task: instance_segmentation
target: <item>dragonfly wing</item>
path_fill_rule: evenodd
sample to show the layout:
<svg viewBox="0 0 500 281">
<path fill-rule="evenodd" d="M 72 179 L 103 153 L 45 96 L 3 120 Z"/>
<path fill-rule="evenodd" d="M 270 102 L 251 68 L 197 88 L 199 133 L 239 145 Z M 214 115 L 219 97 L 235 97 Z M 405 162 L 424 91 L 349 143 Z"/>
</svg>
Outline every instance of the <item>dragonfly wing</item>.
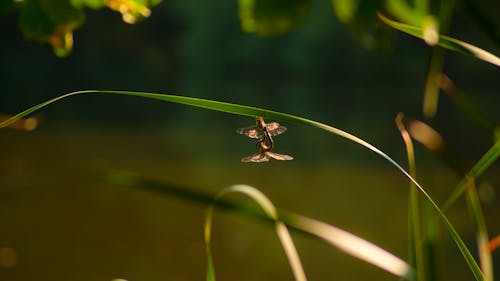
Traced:
<svg viewBox="0 0 500 281">
<path fill-rule="evenodd" d="M 248 126 L 250 127 L 238 128 L 236 132 L 240 134 L 243 134 L 251 138 L 256 138 L 254 139 L 262 138 L 263 135 L 261 131 L 255 126 Z"/>
<path fill-rule="evenodd" d="M 268 132 L 272 135 L 270 136 L 275 136 L 283 134 L 285 131 L 286 133 L 286 127 L 284 126 L 279 126 L 279 127 L 271 131 Z"/>
<path fill-rule="evenodd" d="M 267 151 L 269 152 L 265 152 L 265 154 L 269 157 L 273 158 L 277 160 L 293 160 L 293 157 L 288 155 L 275 153 L 271 152 Z"/>
<path fill-rule="evenodd" d="M 276 122 L 271 122 L 273 123 L 268 123 L 266 124 L 266 128 L 270 131 L 276 130 L 276 129 L 280 127 L 280 124 Z"/>
<path fill-rule="evenodd" d="M 282 126 L 278 123 L 277 122 L 274 122 L 267 124 L 266 127 L 271 135 L 271 136 L 275 136 L 284 133 L 287 129 L 286 127 Z"/>
<path fill-rule="evenodd" d="M 268 155 L 263 153 L 258 153 L 256 154 L 242 158 L 241 161 L 244 162 L 262 162 L 269 161 L 269 159 L 270 159 Z"/>
</svg>

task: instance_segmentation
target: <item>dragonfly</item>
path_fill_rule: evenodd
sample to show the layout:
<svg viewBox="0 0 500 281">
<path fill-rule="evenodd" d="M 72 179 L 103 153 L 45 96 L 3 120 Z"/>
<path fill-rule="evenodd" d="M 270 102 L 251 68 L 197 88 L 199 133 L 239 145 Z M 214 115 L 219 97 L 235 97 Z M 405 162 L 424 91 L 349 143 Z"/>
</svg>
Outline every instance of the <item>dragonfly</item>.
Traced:
<svg viewBox="0 0 500 281">
<path fill-rule="evenodd" d="M 240 160 L 243 162 L 266 162 L 270 160 L 272 158 L 278 160 L 293 160 L 293 157 L 285 154 L 280 154 L 272 152 L 272 149 L 274 145 L 272 141 L 270 146 L 267 145 L 265 139 L 261 139 L 257 144 L 257 145 L 259 152 L 255 154 L 245 157 Z"/>
<path fill-rule="evenodd" d="M 257 147 L 258 153 L 245 157 L 240 160 L 243 162 L 264 162 L 268 161 L 272 158 L 278 160 L 293 160 L 293 157 L 285 154 L 279 154 L 272 151 L 274 147 L 274 142 L 272 136 L 281 134 L 286 131 L 286 127 L 282 126 L 275 122 L 266 124 L 262 117 L 256 117 L 256 125 L 248 127 L 238 129 L 237 132 L 241 134 L 244 134 L 251 138 L 255 138 L 259 139 L 257 143 Z"/>
<path fill-rule="evenodd" d="M 263 139 L 265 136 L 264 131 L 267 130 L 270 136 L 276 136 L 286 132 L 287 128 L 283 126 L 276 122 L 268 123 L 266 124 L 262 117 L 256 117 L 256 125 L 241 128 L 237 129 L 237 133 L 245 135 L 251 138 L 258 139 Z"/>
</svg>

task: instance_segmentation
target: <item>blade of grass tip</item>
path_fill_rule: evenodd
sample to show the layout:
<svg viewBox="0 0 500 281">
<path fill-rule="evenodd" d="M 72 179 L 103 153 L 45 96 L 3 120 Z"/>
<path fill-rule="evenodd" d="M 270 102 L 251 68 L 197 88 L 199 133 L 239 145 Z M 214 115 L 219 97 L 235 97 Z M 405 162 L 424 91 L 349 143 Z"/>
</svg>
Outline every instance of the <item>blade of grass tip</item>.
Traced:
<svg viewBox="0 0 500 281">
<path fill-rule="evenodd" d="M 424 255 L 422 246 L 421 224 L 419 204 L 418 191 L 413 183 L 410 181 L 409 215 L 408 213 L 409 221 L 409 226 L 410 264 L 415 268 L 416 276 L 416 280 L 422 281 L 425 280 Z M 406 129 L 403 120 L 404 116 L 402 112 L 397 114 L 395 121 L 405 144 L 409 167 L 409 170 L 412 177 L 416 179 L 416 168 L 413 144 L 410 135 Z"/>
<path fill-rule="evenodd" d="M 489 244 L 489 240 L 488 233 L 481 206 L 477 193 L 474 177 L 467 177 L 467 190 L 466 195 L 469 212 L 476 226 L 477 230 L 477 244 L 480 263 L 483 272 L 485 276 L 485 280 L 490 281 L 494 281 L 493 274 L 493 265 L 491 253 L 488 246 Z"/>
<path fill-rule="evenodd" d="M 444 48 L 460 53 L 472 56 L 500 67 L 500 58 L 489 52 L 468 43 L 443 35 L 439 35 L 438 45 Z M 422 28 L 398 22 L 390 19 L 386 17 L 380 13 L 378 13 L 378 17 L 385 23 L 394 28 L 408 34 L 421 39 L 424 39 L 424 34 Z"/>
<path fill-rule="evenodd" d="M 275 220 L 267 216 L 253 210 L 220 198 L 214 202 L 211 194 L 183 186 L 182 187 L 166 183 L 149 180 L 139 175 L 121 171 L 112 171 L 110 174 L 106 173 L 105 180 L 111 184 L 146 189 L 166 195 L 176 197 L 188 201 L 196 203 L 200 203 L 204 206 L 210 206 L 211 204 L 219 210 L 233 211 L 251 218 L 268 223 L 275 224 Z M 339 245 L 343 245 L 343 241 L 342 237 L 356 237 L 353 241 L 362 241 L 363 239 L 329 224 L 322 222 L 318 222 L 325 227 L 322 227 L 322 236 L 315 235 L 318 231 L 314 229 L 309 229 L 304 225 L 298 225 L 296 220 L 305 217 L 286 211 L 280 211 L 279 216 L 283 223 L 290 228 L 302 234 L 306 234 L 311 237 L 320 239 L 327 242 L 330 240 L 337 241 L 337 243 L 328 243 L 334 246 Z M 389 253 L 389 256 L 394 256 L 394 258 L 388 258 L 397 261 L 392 263 L 395 267 L 392 267 L 388 264 L 382 263 L 384 270 L 389 269 L 389 273 L 401 274 L 401 277 L 412 280 L 412 270 L 410 266 L 400 259 Z M 364 253 L 364 245 L 373 243 L 366 241 L 365 244 L 355 244 L 351 247 L 343 246 L 350 251 L 346 251 L 341 247 L 337 247 L 342 251 L 349 255 L 352 253 L 358 253 L 357 249 Z M 207 248 L 209 256 L 208 263 L 209 273 L 214 277 L 213 264 L 211 258 L 211 249 Z M 205 226 L 205 237 L 210 241 L 211 226 L 211 222 Z M 386 255 L 388 251 L 381 249 L 382 256 Z M 372 257 L 372 260 L 378 260 L 379 255 Z M 356 257 L 363 257 L 362 253 L 353 256 Z M 340 238 L 336 238 L 338 233 L 341 233 Z M 377 252 L 375 249 L 370 252 Z M 213 212 L 209 209 L 208 213 Z M 373 265 L 378 266 L 378 263 Z M 372 246 L 376 248 L 379 246 Z"/>
<path fill-rule="evenodd" d="M 264 211 L 267 216 L 275 222 L 275 229 L 287 257 L 294 276 L 296 281 L 307 281 L 307 279 L 299 256 L 290 234 L 284 223 L 279 219 L 277 210 L 269 199 L 260 191 L 248 185 L 234 185 L 222 190 L 216 197 L 213 204 L 209 206 L 205 220 L 205 240 L 208 264 L 207 275 L 207 280 L 211 281 L 215 280 L 215 273 L 211 251 L 211 233 L 213 212 L 215 202 L 228 193 L 241 193 L 253 199 Z"/>
<path fill-rule="evenodd" d="M 481 158 L 472 168 L 468 173 L 468 176 L 476 179 L 496 161 L 500 155 L 500 138 Z M 442 210 L 446 210 L 450 208 L 456 201 L 465 191 L 467 186 L 467 178 L 463 178 L 459 183 L 448 198 L 443 205 Z"/>
<path fill-rule="evenodd" d="M 352 141 L 368 149 L 382 157 L 395 167 L 417 187 L 441 218 L 445 224 L 456 244 L 477 280 L 484 280 L 480 269 L 460 237 L 440 208 L 420 184 L 404 169 L 394 160 L 382 151 L 369 143 L 351 134 L 339 129 L 325 124 L 289 114 L 253 107 L 210 100 L 172 95 L 140 92 L 105 90 L 85 90 L 66 94 L 55 98 L 32 107 L 1 123 L 0 128 L 5 127 L 16 120 L 63 98 L 79 94 L 107 94 L 128 95 L 167 101 L 217 111 L 240 115 L 251 116 L 255 117 L 260 116 L 269 119 L 273 119 L 287 121 L 294 123 L 307 125 L 319 128 L 326 131 Z"/>
</svg>

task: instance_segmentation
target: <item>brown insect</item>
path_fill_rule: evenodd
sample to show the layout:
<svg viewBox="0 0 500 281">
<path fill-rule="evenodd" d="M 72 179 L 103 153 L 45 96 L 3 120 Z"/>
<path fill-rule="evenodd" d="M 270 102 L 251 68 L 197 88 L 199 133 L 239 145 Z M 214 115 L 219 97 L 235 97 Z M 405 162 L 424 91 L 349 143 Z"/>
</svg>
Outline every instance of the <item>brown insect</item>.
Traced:
<svg viewBox="0 0 500 281">
<path fill-rule="evenodd" d="M 251 138 L 256 138 L 260 140 L 257 143 L 257 148 L 259 152 L 255 154 L 245 157 L 240 160 L 243 162 L 264 162 L 268 161 L 272 158 L 278 160 L 291 160 L 294 158 L 288 155 L 275 153 L 271 151 L 274 147 L 274 142 L 272 136 L 278 135 L 283 133 L 286 131 L 286 127 L 282 126 L 275 122 L 266 124 L 262 117 L 256 117 L 256 125 L 248 127 L 238 129 L 237 131 L 238 133 L 246 135 Z"/>
</svg>

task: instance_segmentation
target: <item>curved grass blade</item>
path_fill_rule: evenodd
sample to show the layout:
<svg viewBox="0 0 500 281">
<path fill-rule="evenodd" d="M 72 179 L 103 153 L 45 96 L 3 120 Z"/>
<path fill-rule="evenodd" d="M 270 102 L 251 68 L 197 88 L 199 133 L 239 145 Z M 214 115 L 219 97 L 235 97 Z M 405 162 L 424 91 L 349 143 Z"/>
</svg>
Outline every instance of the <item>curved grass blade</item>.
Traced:
<svg viewBox="0 0 500 281">
<path fill-rule="evenodd" d="M 215 273 L 211 251 L 211 232 L 214 207 L 215 202 L 228 193 L 241 193 L 251 198 L 263 209 L 265 213 L 275 224 L 275 231 L 279 238 L 288 260 L 296 281 L 307 281 L 307 279 L 299 256 L 288 229 L 284 223 L 279 219 L 277 210 L 269 199 L 260 191 L 248 185 L 234 185 L 222 190 L 216 197 L 213 203 L 209 207 L 206 214 L 204 231 L 205 235 L 205 241 L 207 256 L 207 281 L 215 281 Z"/>
<path fill-rule="evenodd" d="M 437 44 L 442 47 L 450 50 L 464 54 L 473 56 L 477 58 L 495 65 L 500 67 L 500 58 L 489 52 L 468 43 L 443 35 L 439 35 L 439 40 Z M 394 28 L 403 32 L 421 39 L 424 39 L 424 33 L 422 28 L 398 22 L 390 19 L 379 13 L 378 14 L 379 18 L 385 23 Z"/>
<path fill-rule="evenodd" d="M 431 197 L 419 183 L 403 168 L 398 163 L 385 153 L 376 147 L 360 138 L 337 128 L 322 123 L 293 115 L 254 107 L 228 103 L 203 99 L 173 95 L 126 91 L 102 90 L 88 90 L 69 93 L 36 105 L 0 123 L 0 128 L 7 126 L 20 118 L 24 117 L 35 111 L 64 98 L 80 94 L 111 94 L 135 96 L 148 98 L 172 102 L 217 111 L 240 115 L 279 120 L 311 126 L 321 129 L 354 142 L 368 149 L 382 157 L 395 167 L 415 185 L 429 202 L 434 210 L 438 213 L 467 263 L 471 270 L 477 280 L 484 280 L 484 277 L 477 263 L 447 217 Z"/>
<path fill-rule="evenodd" d="M 410 183 L 409 215 L 409 224 L 410 264 L 415 268 L 416 274 L 416 280 L 421 281 L 425 280 L 424 261 L 424 254 L 421 245 L 423 241 L 421 232 L 422 228 L 420 215 L 418 191 L 415 187 L 413 183 Z M 404 114 L 399 112 L 395 120 L 396 124 L 405 144 L 409 168 L 411 176 L 416 179 L 416 169 L 414 149 L 411 137 L 403 122 Z"/>
</svg>

